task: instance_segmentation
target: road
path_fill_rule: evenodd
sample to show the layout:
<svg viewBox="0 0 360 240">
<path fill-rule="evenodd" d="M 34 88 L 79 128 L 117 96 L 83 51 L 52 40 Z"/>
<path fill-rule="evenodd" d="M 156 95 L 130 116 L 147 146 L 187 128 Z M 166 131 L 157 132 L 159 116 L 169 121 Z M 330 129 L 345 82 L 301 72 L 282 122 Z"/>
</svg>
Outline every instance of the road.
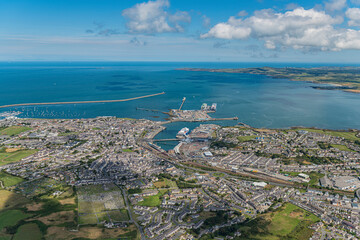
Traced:
<svg viewBox="0 0 360 240">
<path fill-rule="evenodd" d="M 57 102 L 37 103 L 24 103 L 16 104 L 4 105 L 0 106 L 0 108 L 18 107 L 23 106 L 28 106 L 47 105 L 51 105 L 70 104 L 78 104 L 97 103 L 106 103 L 123 102 L 135 100 L 139 99 L 152 97 L 165 94 L 165 92 L 160 92 L 162 93 L 159 93 L 148 95 L 130 98 L 126 99 L 114 100 L 107 100 L 87 101 L 81 101 L 61 102 Z"/>
<path fill-rule="evenodd" d="M 132 212 L 130 208 L 130 204 L 129 204 L 127 195 L 126 191 L 122 188 L 121 188 L 124 198 L 125 203 L 129 213 L 130 220 L 135 224 L 139 231 L 141 235 L 141 239 L 144 240 L 146 240 L 147 239 L 144 233 L 142 228 L 133 217 Z"/>
</svg>

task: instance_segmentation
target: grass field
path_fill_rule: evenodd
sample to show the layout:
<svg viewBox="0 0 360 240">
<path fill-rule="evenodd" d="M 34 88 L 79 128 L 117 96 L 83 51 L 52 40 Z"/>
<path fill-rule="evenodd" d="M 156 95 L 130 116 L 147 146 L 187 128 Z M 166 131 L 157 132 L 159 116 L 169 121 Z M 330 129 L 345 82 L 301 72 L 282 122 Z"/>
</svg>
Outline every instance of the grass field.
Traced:
<svg viewBox="0 0 360 240">
<path fill-rule="evenodd" d="M 0 181 L 2 181 L 2 182 L 4 186 L 4 187 L 8 187 L 16 185 L 24 181 L 23 179 L 19 177 L 13 176 L 4 172 L 0 172 Z"/>
<path fill-rule="evenodd" d="M 308 174 L 310 178 L 310 180 L 308 184 L 311 185 L 317 185 L 318 182 L 319 184 L 319 179 L 325 176 L 324 175 L 324 174 L 319 173 L 315 172 L 312 172 Z"/>
<path fill-rule="evenodd" d="M 18 126 L 10 126 L 12 127 L 8 127 L 4 129 L 0 130 L 0 135 L 7 135 L 12 136 L 17 135 L 22 132 L 24 132 L 32 129 L 28 127 Z"/>
<path fill-rule="evenodd" d="M 128 211 L 126 209 L 123 209 L 119 210 L 109 211 L 108 214 L 109 214 L 111 219 L 115 222 L 128 221 L 129 219 Z"/>
<path fill-rule="evenodd" d="M 331 144 L 331 146 L 340 150 L 343 151 L 355 152 L 355 151 L 348 148 L 347 146 L 338 144 Z"/>
<path fill-rule="evenodd" d="M 238 142 L 245 142 L 250 141 L 256 138 L 256 136 L 239 136 L 236 138 L 240 141 Z"/>
<path fill-rule="evenodd" d="M 11 152 L 0 151 L 0 166 L 5 165 L 9 163 L 20 161 L 20 160 L 37 152 L 39 150 L 17 150 L 19 151 Z"/>
<path fill-rule="evenodd" d="M 154 186 L 157 188 L 167 188 L 165 187 L 172 188 L 177 188 L 176 182 L 170 180 L 165 178 L 164 180 L 160 181 L 154 183 Z"/>
<path fill-rule="evenodd" d="M 315 184 L 319 183 L 319 179 L 325 176 L 324 175 L 324 174 L 319 173 L 315 172 L 311 172 L 309 173 L 305 172 L 304 174 L 305 174 L 309 175 L 310 179 L 309 183 L 306 184 L 313 185 L 317 185 Z M 295 177 L 299 175 L 301 173 L 299 172 L 289 172 L 281 171 L 281 173 L 286 174 L 290 176 Z"/>
<path fill-rule="evenodd" d="M 164 195 L 167 191 L 168 190 L 160 190 L 159 193 L 153 196 L 144 197 L 144 201 L 138 203 L 138 205 L 142 206 L 155 207 L 160 205 L 161 203 L 160 197 Z"/>
<path fill-rule="evenodd" d="M 88 214 L 84 215 L 81 215 L 79 218 L 79 224 L 96 224 L 98 223 L 97 216 L 94 214 Z"/>
<path fill-rule="evenodd" d="M 25 240 L 23 239 L 30 240 L 41 240 L 42 238 L 42 234 L 37 224 L 33 223 L 29 223 L 19 227 L 13 239 L 14 240 Z"/>
<path fill-rule="evenodd" d="M 0 190 L 0 211 L 3 210 L 5 210 L 14 207 L 18 205 L 24 205 L 30 201 L 22 196 L 23 195 L 18 194 L 5 190 Z"/>
<path fill-rule="evenodd" d="M 293 239 L 306 240 L 310 238 L 313 231 L 307 227 L 320 220 L 314 215 L 290 203 L 287 203 L 279 209 L 274 212 L 263 214 L 256 219 L 251 221 L 240 227 L 241 232 L 245 234 L 241 235 L 246 239 L 274 239 L 278 240 L 285 239 Z"/>
<path fill-rule="evenodd" d="M 121 228 L 109 229 L 101 228 L 94 226 L 81 226 L 78 231 L 74 232 L 68 231 L 64 231 L 64 227 L 53 226 L 49 227 L 46 234 L 45 239 L 50 240 L 57 240 L 80 239 L 108 239 L 106 240 L 115 239 L 113 240 L 120 239 L 137 240 L 136 233 L 137 233 L 135 225 L 131 225 L 126 228 Z M 120 238 L 122 237 L 130 237 L 128 238 Z"/>
<path fill-rule="evenodd" d="M 31 214 L 26 214 L 19 210 L 9 210 L 1 212 L 0 213 L 0 231 L 5 227 L 12 226 L 16 225 L 20 220 L 27 218 L 31 216 Z"/>
<path fill-rule="evenodd" d="M 360 140 L 360 138 L 356 137 L 356 133 L 354 132 L 347 132 L 339 131 L 323 130 L 319 129 L 303 128 L 295 128 L 297 129 L 292 129 L 289 131 L 293 131 L 304 130 L 310 132 L 320 133 L 337 137 L 342 137 L 346 139 L 351 141 Z"/>
<path fill-rule="evenodd" d="M 131 149 L 122 149 L 123 152 L 133 152 L 133 150 Z"/>
</svg>

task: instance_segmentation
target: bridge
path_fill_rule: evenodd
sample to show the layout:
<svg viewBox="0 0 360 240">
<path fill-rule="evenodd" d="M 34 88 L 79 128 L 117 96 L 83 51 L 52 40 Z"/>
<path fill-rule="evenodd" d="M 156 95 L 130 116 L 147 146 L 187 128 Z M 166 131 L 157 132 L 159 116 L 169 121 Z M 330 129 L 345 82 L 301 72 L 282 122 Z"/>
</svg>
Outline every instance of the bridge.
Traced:
<svg viewBox="0 0 360 240">
<path fill-rule="evenodd" d="M 4 105 L 0 106 L 0 110 L 2 108 L 16 107 L 27 106 L 49 105 L 53 105 L 72 104 L 78 104 L 97 103 L 107 103 L 122 102 L 131 101 L 139 99 L 152 97 L 165 94 L 165 92 L 161 92 L 161 93 L 152 94 L 148 95 L 130 98 L 126 99 L 112 100 L 106 100 L 86 101 L 81 101 L 61 102 L 56 102 L 36 103 L 22 103 L 16 104 Z"/>
</svg>

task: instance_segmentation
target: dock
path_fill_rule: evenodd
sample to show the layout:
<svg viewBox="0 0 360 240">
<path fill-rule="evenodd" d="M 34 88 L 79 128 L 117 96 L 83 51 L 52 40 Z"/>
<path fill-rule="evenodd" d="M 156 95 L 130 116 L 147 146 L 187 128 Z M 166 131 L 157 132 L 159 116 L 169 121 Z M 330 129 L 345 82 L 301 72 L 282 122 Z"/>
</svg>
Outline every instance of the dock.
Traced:
<svg viewBox="0 0 360 240">
<path fill-rule="evenodd" d="M 157 142 L 172 141 L 179 141 L 182 139 L 171 138 L 173 139 L 152 139 L 152 141 Z"/>
<path fill-rule="evenodd" d="M 232 117 L 230 118 L 215 118 L 199 119 L 194 119 L 196 118 L 192 119 L 193 118 L 187 119 L 178 119 L 174 118 L 168 121 L 167 123 L 176 122 L 198 122 L 215 121 L 225 121 L 234 120 L 238 120 L 238 117 Z"/>
</svg>

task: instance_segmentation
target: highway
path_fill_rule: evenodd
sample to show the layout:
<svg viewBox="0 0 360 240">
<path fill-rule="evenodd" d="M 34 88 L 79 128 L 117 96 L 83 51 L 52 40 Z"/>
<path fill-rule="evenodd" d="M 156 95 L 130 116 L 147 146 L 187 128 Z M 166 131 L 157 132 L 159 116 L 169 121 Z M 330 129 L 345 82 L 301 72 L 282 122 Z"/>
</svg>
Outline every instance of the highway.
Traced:
<svg viewBox="0 0 360 240">
<path fill-rule="evenodd" d="M 4 105 L 0 106 L 0 109 L 3 108 L 15 107 L 26 106 L 48 105 L 52 105 L 71 104 L 78 104 L 97 103 L 107 103 L 122 102 L 131 101 L 139 99 L 152 97 L 165 94 L 165 92 L 160 92 L 162 93 L 159 93 L 148 95 L 130 98 L 126 99 L 112 100 L 106 100 L 86 101 L 81 101 L 61 102 L 56 102 L 36 103 L 22 103 L 16 104 Z"/>
</svg>

